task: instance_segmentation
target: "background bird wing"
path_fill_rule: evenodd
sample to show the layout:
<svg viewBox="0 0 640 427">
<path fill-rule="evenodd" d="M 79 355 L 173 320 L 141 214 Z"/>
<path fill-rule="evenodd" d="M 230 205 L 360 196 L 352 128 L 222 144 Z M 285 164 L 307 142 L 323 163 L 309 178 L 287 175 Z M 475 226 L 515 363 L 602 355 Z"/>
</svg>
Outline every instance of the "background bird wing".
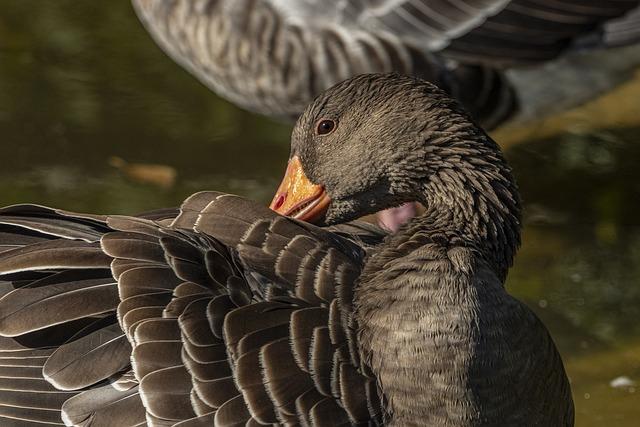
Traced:
<svg viewBox="0 0 640 427">
<path fill-rule="evenodd" d="M 600 39 L 603 44 L 609 46 L 615 46 L 626 45 L 636 43 L 640 40 L 640 5 L 626 14 L 616 19 L 611 20 L 604 25 Z"/>
<path fill-rule="evenodd" d="M 0 362 L 13 388 L 0 391 L 3 425 L 31 425 L 37 422 L 64 422 L 74 425 L 98 424 L 111 425 L 196 425 L 279 422 L 345 424 L 382 419 L 382 404 L 373 378 L 360 360 L 351 315 L 352 287 L 359 274 L 365 250 L 351 240 L 325 230 L 285 218 L 241 198 L 215 193 L 200 193 L 188 199 L 175 220 L 171 211 L 138 217 L 86 217 L 39 207 L 24 206 L 0 212 L 1 233 L 0 273 L 5 294 L 0 301 Z M 371 227 L 355 225 L 341 229 L 344 236 L 377 236 Z"/>
<path fill-rule="evenodd" d="M 608 21 L 621 16 L 640 6 L 638 0 L 625 0 L 604 2 L 596 0 L 585 1 L 529 0 L 360 0 L 349 2 L 334 0 L 328 2 L 316 0 L 312 1 L 272 0 L 284 16 L 295 18 L 299 16 L 312 23 L 332 20 L 347 28 L 356 26 L 370 31 L 393 34 L 416 47 L 471 63 L 502 65 L 537 62 L 552 59 L 571 44 L 576 37 L 591 33 L 600 32 L 592 35 L 611 45 L 637 40 L 638 24 L 637 19 L 624 19 L 614 25 L 602 26 Z M 332 11 L 323 14 L 321 8 Z"/>
</svg>

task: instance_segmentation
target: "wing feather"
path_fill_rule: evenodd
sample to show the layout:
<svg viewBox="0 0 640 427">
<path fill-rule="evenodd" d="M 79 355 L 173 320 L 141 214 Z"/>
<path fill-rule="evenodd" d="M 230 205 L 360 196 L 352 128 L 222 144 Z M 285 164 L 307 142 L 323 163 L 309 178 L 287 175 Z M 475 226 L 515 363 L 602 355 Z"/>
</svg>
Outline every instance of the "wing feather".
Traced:
<svg viewBox="0 0 640 427">
<path fill-rule="evenodd" d="M 0 299 L 0 333 L 5 336 L 17 336 L 74 320 L 102 314 L 114 310 L 117 305 L 118 297 L 118 290 L 116 284 L 110 279 L 90 279 L 33 288 L 23 288 L 12 291 Z"/>
<path fill-rule="evenodd" d="M 0 391 L 0 402 L 6 402 L 6 420 L 22 416 L 20 405 L 30 401 L 37 411 L 32 418 L 45 417 L 78 425 L 206 425 L 214 420 L 219 425 L 249 425 L 284 423 L 313 425 L 331 409 L 330 421 L 357 422 L 367 416 L 378 420 L 380 410 L 366 392 L 372 380 L 361 369 L 348 319 L 353 285 L 365 253 L 360 242 L 379 238 L 370 229 L 353 225 L 335 233 L 282 217 L 264 207 L 235 196 L 207 192 L 194 195 L 184 203 L 178 217 L 171 219 L 171 211 L 140 217 L 86 217 L 39 208 L 13 210 L 0 232 L 0 265 L 8 284 L 0 303 L 0 333 L 16 336 L 0 346 L 0 376 L 9 375 L 15 384 L 11 390 Z M 50 347 L 24 347 L 24 343 L 47 344 Z"/>
<path fill-rule="evenodd" d="M 109 385 L 91 389 L 83 392 L 65 401 L 62 407 L 63 418 L 68 425 L 115 426 L 135 426 L 145 422 L 145 410 L 139 397 L 137 387 L 124 392 L 116 390 Z"/>
<path fill-rule="evenodd" d="M 131 347 L 124 334 L 118 324 L 112 324 L 61 346 L 49 357 L 43 367 L 42 372 L 44 376 L 52 385 L 61 390 L 76 390 L 88 387 L 114 375 L 128 367 Z"/>
</svg>

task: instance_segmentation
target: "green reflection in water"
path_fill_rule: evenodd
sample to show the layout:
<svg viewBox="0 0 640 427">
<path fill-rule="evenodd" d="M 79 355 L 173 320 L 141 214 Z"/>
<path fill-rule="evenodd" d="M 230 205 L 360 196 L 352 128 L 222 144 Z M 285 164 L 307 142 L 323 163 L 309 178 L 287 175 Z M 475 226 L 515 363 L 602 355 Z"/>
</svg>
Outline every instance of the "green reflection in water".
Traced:
<svg viewBox="0 0 640 427">
<path fill-rule="evenodd" d="M 517 175 L 525 203 L 525 229 L 522 248 L 508 279 L 509 289 L 533 307 L 550 329 L 563 355 L 572 383 L 579 426 L 615 425 L 620 426 L 636 425 L 640 399 L 635 387 L 615 389 L 609 385 L 613 379 L 624 376 L 636 381 L 640 380 L 640 223 L 637 214 L 640 210 L 640 174 L 636 159 L 640 158 L 640 145 L 636 141 L 639 129 L 621 129 L 585 134 L 565 134 L 551 140 L 530 142 L 514 147 L 507 153 Z"/>
<path fill-rule="evenodd" d="M 108 193 L 133 196 L 137 205 L 124 207 L 150 206 L 153 201 L 174 204 L 200 185 L 207 187 L 214 184 L 224 190 L 238 188 L 234 180 L 250 180 L 263 183 L 281 172 L 288 149 L 287 144 L 290 128 L 247 113 L 216 97 L 164 55 L 155 45 L 135 17 L 128 1 L 123 0 L 100 4 L 90 1 L 68 1 L 47 2 L 15 0 L 3 2 L 3 12 L 0 17 L 0 175 L 23 181 L 21 187 L 31 189 L 32 193 L 17 193 L 15 182 L 3 185 L 2 202 L 24 201 L 24 196 L 38 196 L 37 201 L 60 204 L 70 199 L 71 205 L 90 210 L 119 210 L 120 202 L 110 206 Z M 129 161 L 167 164 L 177 170 L 179 179 L 177 189 L 162 195 L 148 196 L 143 188 L 125 183 L 115 184 L 115 175 L 106 160 L 114 154 Z M 64 191 L 67 197 L 57 198 L 56 189 L 61 185 L 71 186 L 78 192 Z"/>
<path fill-rule="evenodd" d="M 87 212 L 130 213 L 179 204 L 188 194 L 207 188 L 241 194 L 267 203 L 284 169 L 290 128 L 247 113 L 217 98 L 160 52 L 139 24 L 126 0 L 103 2 L 68 0 L 45 2 L 34 0 L 5 0 L 0 18 L 0 205 L 29 201 Z M 631 388 L 613 389 L 608 382 L 622 375 L 640 383 L 640 183 L 638 129 L 618 129 L 585 134 L 566 133 L 552 140 L 526 142 L 510 149 L 507 154 L 514 167 L 526 207 L 523 246 L 508 279 L 509 290 L 532 306 L 548 326 L 563 353 L 574 388 L 579 426 L 635 426 L 640 405 L 640 393 Z M 108 159 L 115 154 L 129 161 L 164 164 L 178 172 L 174 183 L 164 188 L 130 179 L 131 175 L 108 166 Z"/>
</svg>

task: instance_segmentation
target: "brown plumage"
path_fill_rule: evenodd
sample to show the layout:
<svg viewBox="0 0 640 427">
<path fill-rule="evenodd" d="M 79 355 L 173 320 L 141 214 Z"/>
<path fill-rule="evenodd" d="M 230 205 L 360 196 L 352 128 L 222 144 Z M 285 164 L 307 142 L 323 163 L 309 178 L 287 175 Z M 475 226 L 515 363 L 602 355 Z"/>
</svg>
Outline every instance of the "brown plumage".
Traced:
<svg viewBox="0 0 640 427">
<path fill-rule="evenodd" d="M 318 226 L 287 217 L 243 198 L 214 192 L 197 193 L 186 200 L 179 209 L 137 216 L 92 216 L 27 205 L 0 209 L 0 278 L 4 295 L 0 301 L 0 364 L 7 387 L 0 389 L 1 424 L 15 426 L 56 424 L 107 426 L 140 425 L 164 426 L 351 425 L 573 425 L 573 408 L 568 381 L 552 339 L 532 312 L 507 294 L 502 284 L 519 243 L 519 200 L 511 173 L 496 144 L 445 94 L 426 82 L 394 75 L 363 75 L 337 85 L 318 98 L 301 117 L 292 135 L 292 155 L 300 161 L 303 174 L 330 199 Z M 395 234 L 388 236 L 375 227 L 349 220 L 406 201 L 421 201 L 428 209 Z M 319 119 L 333 120 L 337 126 L 327 135 L 316 134 Z"/>
</svg>

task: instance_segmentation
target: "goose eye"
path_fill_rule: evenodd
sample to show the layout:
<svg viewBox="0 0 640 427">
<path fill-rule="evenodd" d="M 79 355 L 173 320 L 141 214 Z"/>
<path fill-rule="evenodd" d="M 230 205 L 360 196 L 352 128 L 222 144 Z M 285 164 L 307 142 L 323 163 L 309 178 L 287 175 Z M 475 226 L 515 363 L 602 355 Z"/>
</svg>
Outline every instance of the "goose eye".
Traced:
<svg viewBox="0 0 640 427">
<path fill-rule="evenodd" d="M 319 135 L 326 135 L 334 131 L 336 127 L 336 125 L 335 121 L 327 119 L 324 119 L 319 121 L 317 126 L 316 133 Z"/>
</svg>

